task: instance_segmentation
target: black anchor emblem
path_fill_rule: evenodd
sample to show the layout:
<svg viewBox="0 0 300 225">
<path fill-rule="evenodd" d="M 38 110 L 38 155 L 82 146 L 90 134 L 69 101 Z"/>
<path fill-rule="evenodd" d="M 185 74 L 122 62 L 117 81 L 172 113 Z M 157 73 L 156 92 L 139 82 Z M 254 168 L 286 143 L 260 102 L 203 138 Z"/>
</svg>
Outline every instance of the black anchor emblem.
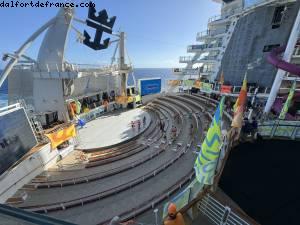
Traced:
<svg viewBox="0 0 300 225">
<path fill-rule="evenodd" d="M 109 46 L 110 38 L 104 39 L 102 44 L 101 41 L 103 33 L 103 32 L 107 33 L 112 34 L 112 29 L 114 25 L 116 18 L 115 16 L 108 19 L 108 15 L 106 10 L 102 10 L 98 12 L 98 16 L 94 15 L 96 14 L 96 10 L 91 3 L 89 8 L 88 15 L 88 19 L 86 20 L 87 26 L 91 27 L 97 30 L 93 41 L 90 40 L 91 38 L 89 34 L 88 34 L 86 30 L 84 30 L 84 35 L 85 39 L 84 39 L 83 43 L 89 47 L 95 50 L 100 50 L 105 49 Z"/>
</svg>

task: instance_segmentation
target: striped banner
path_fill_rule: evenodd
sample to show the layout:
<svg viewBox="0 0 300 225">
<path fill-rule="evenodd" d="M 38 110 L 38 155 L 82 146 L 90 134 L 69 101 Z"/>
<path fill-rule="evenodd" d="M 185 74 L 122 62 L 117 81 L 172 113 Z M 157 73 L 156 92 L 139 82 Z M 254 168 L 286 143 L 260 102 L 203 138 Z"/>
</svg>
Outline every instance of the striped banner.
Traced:
<svg viewBox="0 0 300 225">
<path fill-rule="evenodd" d="M 195 163 L 194 168 L 196 173 L 196 177 L 199 182 L 204 184 L 211 185 L 213 184 L 213 179 L 215 174 L 215 170 L 219 156 L 222 138 L 221 133 L 221 127 L 222 115 L 225 98 L 224 95 L 220 102 L 213 119 L 210 127 L 208 130 L 206 138 L 202 144 L 200 153 L 199 153 Z"/>
<path fill-rule="evenodd" d="M 290 106 L 295 92 L 296 86 L 296 81 L 294 81 L 292 86 L 289 92 L 288 98 L 287 99 L 285 103 L 279 116 L 279 119 L 284 120 L 288 111 L 288 110 Z"/>
</svg>

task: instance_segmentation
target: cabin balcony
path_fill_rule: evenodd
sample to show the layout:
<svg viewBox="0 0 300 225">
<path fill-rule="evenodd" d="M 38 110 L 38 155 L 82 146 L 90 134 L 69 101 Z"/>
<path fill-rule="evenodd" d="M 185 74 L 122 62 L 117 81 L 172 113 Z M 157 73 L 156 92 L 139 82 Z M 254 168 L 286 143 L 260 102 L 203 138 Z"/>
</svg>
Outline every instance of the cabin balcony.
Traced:
<svg viewBox="0 0 300 225">
<path fill-rule="evenodd" d="M 209 39 L 210 41 L 210 39 L 219 38 L 223 37 L 226 33 L 228 29 L 226 27 L 222 27 L 222 28 L 210 30 L 206 30 L 201 32 L 198 32 L 197 35 L 196 40 L 200 42 L 200 41 L 204 41 Z"/>
<path fill-rule="evenodd" d="M 179 58 L 179 62 L 182 63 L 210 63 L 212 64 L 216 62 L 217 60 L 217 55 L 215 56 L 206 56 L 202 58 L 198 59 L 196 59 L 192 56 L 182 56 Z"/>
<path fill-rule="evenodd" d="M 222 42 L 217 42 L 219 43 L 209 44 L 193 45 L 189 45 L 187 49 L 187 52 L 190 53 L 209 52 L 207 51 L 217 51 L 221 50 L 222 46 Z"/>
</svg>

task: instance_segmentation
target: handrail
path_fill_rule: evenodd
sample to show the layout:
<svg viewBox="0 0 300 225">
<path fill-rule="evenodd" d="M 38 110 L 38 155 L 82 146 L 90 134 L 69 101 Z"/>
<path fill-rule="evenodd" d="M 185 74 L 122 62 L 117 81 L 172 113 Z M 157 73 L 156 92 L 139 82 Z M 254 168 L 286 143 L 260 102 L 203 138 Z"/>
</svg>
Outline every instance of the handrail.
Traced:
<svg viewBox="0 0 300 225">
<path fill-rule="evenodd" d="M 168 167 L 178 160 L 184 153 L 184 148 L 186 147 L 181 147 L 178 156 L 175 157 L 167 163 L 158 167 L 143 175 L 128 182 L 113 188 L 110 188 L 104 191 L 82 197 L 73 199 L 71 200 L 58 202 L 47 204 L 43 204 L 31 206 L 22 206 L 18 208 L 23 208 L 34 212 L 47 213 L 48 211 L 52 211 L 63 210 L 66 208 L 70 208 L 78 205 L 82 205 L 86 202 L 89 202 L 94 200 L 98 200 L 102 198 L 107 197 L 114 194 L 133 186 L 134 186 L 142 182 L 143 182 L 151 177 L 156 175 L 161 172 Z"/>
<path fill-rule="evenodd" d="M 144 203 L 135 208 L 129 210 L 119 215 L 122 219 L 122 221 L 126 221 L 139 215 L 146 211 L 148 209 L 152 208 L 157 204 L 170 197 L 170 195 L 174 193 L 189 181 L 191 181 L 195 174 L 193 168 L 189 173 L 181 178 L 176 184 L 153 197 L 152 199 L 146 202 L 146 204 Z M 98 223 L 98 225 L 104 225 L 108 224 L 111 219 Z"/>
<path fill-rule="evenodd" d="M 122 217 L 122 221 L 126 221 L 140 214 L 149 208 L 154 207 L 154 205 L 166 198 L 170 196 L 173 192 L 173 191 L 167 190 L 163 191 L 165 192 L 161 192 L 164 194 L 157 195 L 152 199 L 157 198 L 156 202 L 153 201 L 155 200 L 149 201 L 148 200 L 148 205 L 143 204 L 138 207 L 137 206 L 138 210 L 134 209 L 132 209 L 120 215 Z M 182 187 L 183 184 L 189 180 L 191 180 L 194 175 L 194 169 L 192 169 L 191 172 L 190 176 L 187 177 L 184 182 L 182 180 L 178 182 L 177 181 L 177 186 L 170 188 L 175 190 Z M 106 221 L 98 224 L 105 224 L 109 222 L 111 220 L 108 220 Z M 130 213 L 132 214 L 128 215 L 130 211 L 132 212 Z M 197 118 L 196 121 L 198 121 Z M 197 123 L 198 125 L 198 122 Z"/>
<path fill-rule="evenodd" d="M 128 164 L 117 167 L 116 168 L 101 172 L 99 172 L 85 176 L 80 176 L 80 177 L 65 179 L 55 180 L 43 182 L 44 181 L 35 182 L 31 182 L 38 186 L 35 187 L 37 188 L 41 188 L 46 187 L 48 188 L 53 187 L 60 187 L 79 184 L 97 180 L 102 179 L 106 177 L 111 176 L 120 172 L 123 172 L 127 170 L 131 169 L 144 163 L 152 159 L 160 154 L 165 151 L 165 150 L 164 146 L 163 148 L 156 152 L 150 154 L 145 157 L 142 158 L 134 161 Z M 101 176 L 96 176 L 98 175 L 103 175 Z M 66 183 L 61 183 L 64 182 Z"/>
<path fill-rule="evenodd" d="M 274 137 L 290 139 L 294 140 L 295 139 L 300 139 L 300 122 L 298 121 L 292 121 L 278 120 L 275 120 L 271 121 L 265 121 L 259 124 L 258 127 L 258 132 L 261 136 L 273 138 Z"/>
<path fill-rule="evenodd" d="M 188 52 L 191 51 L 196 51 L 200 50 L 203 51 L 216 48 L 221 48 L 222 46 L 222 42 L 217 42 L 213 44 L 207 44 L 193 45 L 189 45 L 187 48 Z"/>
<path fill-rule="evenodd" d="M 153 170 L 147 173 L 142 176 L 123 184 L 113 188 L 97 193 L 79 198 L 74 199 L 67 201 L 57 202 L 49 204 L 43 204 L 31 206 L 22 206 L 19 208 L 23 208 L 27 209 L 31 211 L 39 212 L 43 212 L 59 210 L 63 210 L 68 207 L 73 207 L 79 205 L 83 205 L 85 201 L 86 202 L 94 201 L 92 200 L 94 199 L 99 199 L 105 197 L 102 195 L 108 196 L 113 194 L 122 190 L 124 190 L 130 186 L 131 187 L 140 183 L 159 173 L 171 165 L 181 157 L 185 152 L 184 149 L 186 148 L 183 146 L 181 146 L 180 149 L 178 156 L 174 157 L 170 162 L 160 166 Z"/>
<path fill-rule="evenodd" d="M 165 151 L 164 145 L 163 148 L 156 152 L 147 155 L 147 156 L 143 157 L 125 165 L 120 166 L 113 169 L 107 170 L 109 171 L 104 171 L 92 174 L 86 176 L 82 176 L 74 178 L 56 180 L 48 181 L 43 182 L 43 181 L 33 182 L 36 186 L 36 188 L 41 188 L 46 187 L 50 188 L 51 187 L 60 187 L 69 185 L 73 185 L 92 181 L 101 179 L 118 173 L 121 171 L 125 171 L 129 169 L 133 168 L 143 163 L 148 161 L 157 156 L 164 151 Z M 99 175 L 102 174 L 102 176 L 96 176 Z M 66 184 L 61 183 L 66 182 Z"/>
<path fill-rule="evenodd" d="M 199 203 L 198 208 L 199 211 L 201 212 L 216 224 L 226 224 L 245 225 L 250 225 L 249 223 L 239 216 L 230 208 L 224 205 L 211 196 L 209 192 L 208 194 L 207 194 L 203 197 Z"/>
<path fill-rule="evenodd" d="M 197 35 L 197 40 L 199 40 L 207 36 L 208 37 L 214 38 L 213 37 L 218 35 L 225 34 L 227 31 L 229 29 L 225 27 L 225 28 L 214 29 L 202 31 L 203 32 L 198 32 Z"/>
<path fill-rule="evenodd" d="M 7 113 L 9 111 L 15 109 L 21 108 L 21 104 L 19 103 L 15 103 L 17 104 L 10 105 L 0 108 L 0 116 Z"/>
<path fill-rule="evenodd" d="M 221 165 L 214 178 L 214 182 L 213 186 L 204 186 L 204 188 L 198 197 L 197 197 L 190 202 L 184 207 L 180 211 L 185 214 L 189 209 L 193 207 L 197 204 L 206 201 L 206 203 L 204 207 L 199 206 L 198 210 L 200 210 L 209 218 L 216 224 L 227 224 L 225 221 L 232 222 L 228 224 L 250 225 L 245 219 L 250 220 L 252 225 L 253 220 L 253 219 L 249 217 L 243 213 L 238 211 L 239 215 L 234 212 L 228 207 L 226 207 L 221 204 L 217 200 L 213 199 L 215 206 L 210 206 L 208 201 L 207 203 L 207 198 L 211 198 L 209 193 L 212 193 L 210 189 L 216 190 L 219 180 L 224 169 L 232 147 L 232 140 L 226 141 L 225 139 L 225 144 L 222 148 L 225 152 L 225 157 L 217 163 Z M 225 209 L 228 211 L 225 213 Z M 221 208 L 221 213 L 219 212 Z M 258 223 L 253 223 L 254 225 Z"/>
</svg>

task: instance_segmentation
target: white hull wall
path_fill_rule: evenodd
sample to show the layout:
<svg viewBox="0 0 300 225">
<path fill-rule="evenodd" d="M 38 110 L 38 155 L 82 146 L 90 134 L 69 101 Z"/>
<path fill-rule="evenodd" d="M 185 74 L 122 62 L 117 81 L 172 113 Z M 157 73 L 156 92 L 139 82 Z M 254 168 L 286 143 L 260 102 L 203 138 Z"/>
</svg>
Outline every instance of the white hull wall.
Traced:
<svg viewBox="0 0 300 225">
<path fill-rule="evenodd" d="M 0 178 L 0 203 L 5 203 L 6 200 L 11 197 L 16 193 L 18 189 L 22 188 L 26 184 L 27 184 L 34 178 L 48 168 L 56 163 L 57 158 L 60 153 L 64 157 L 69 153 L 74 150 L 74 146 L 72 145 L 60 152 L 56 150 L 51 151 L 51 145 L 47 144 L 38 151 L 23 161 L 14 168 L 3 174 Z"/>
<path fill-rule="evenodd" d="M 33 83 L 34 85 L 33 94 L 35 111 L 38 112 L 45 112 L 49 111 L 52 112 L 57 111 L 59 120 L 66 121 L 67 121 L 67 110 L 65 104 L 63 92 L 62 80 L 56 79 L 34 79 Z"/>
</svg>

